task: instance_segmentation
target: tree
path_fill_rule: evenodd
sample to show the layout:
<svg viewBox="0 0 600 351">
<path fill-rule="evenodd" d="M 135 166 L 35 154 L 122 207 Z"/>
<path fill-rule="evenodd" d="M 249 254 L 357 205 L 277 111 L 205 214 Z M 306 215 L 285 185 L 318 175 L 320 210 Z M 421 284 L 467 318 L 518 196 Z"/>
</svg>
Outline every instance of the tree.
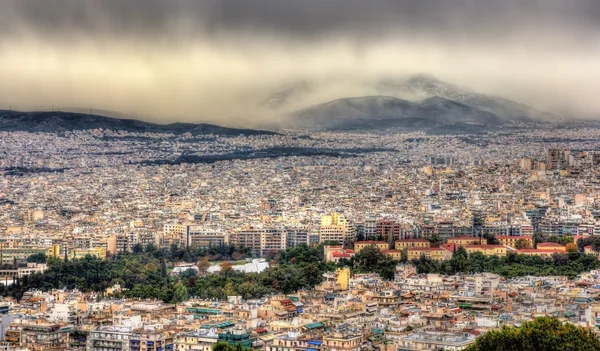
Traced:
<svg viewBox="0 0 600 351">
<path fill-rule="evenodd" d="M 132 252 L 135 254 L 139 254 L 144 252 L 144 246 L 142 244 L 138 243 L 139 244 L 135 244 L 132 248 Z"/>
<path fill-rule="evenodd" d="M 470 351 L 518 351 L 525 350 L 548 351 L 564 351 L 579 350 L 600 351 L 600 342 L 591 329 L 581 328 L 569 323 L 564 324 L 555 317 L 542 317 L 530 322 L 525 323 L 519 328 L 505 326 L 499 330 L 490 331 L 480 337 L 470 346 L 465 350 Z"/>
<path fill-rule="evenodd" d="M 27 258 L 27 262 L 32 263 L 46 263 L 46 254 L 42 252 L 31 255 Z"/>
<path fill-rule="evenodd" d="M 566 243 L 565 249 L 566 247 L 566 252 L 571 253 L 575 252 L 579 252 L 579 250 L 578 245 L 572 242 L 567 244 Z"/>
<path fill-rule="evenodd" d="M 225 261 L 220 263 L 220 272 L 222 273 L 226 273 L 232 271 L 233 271 L 233 267 L 232 263 L 228 261 Z"/>
<path fill-rule="evenodd" d="M 209 261 L 208 257 L 204 257 L 199 261 L 198 261 L 197 265 L 199 272 L 203 274 L 206 273 L 211 265 Z"/>
<path fill-rule="evenodd" d="M 180 282 L 179 282 L 174 286 L 173 295 L 173 301 L 176 302 L 181 302 L 187 299 L 188 293 L 187 288 Z"/>
<path fill-rule="evenodd" d="M 441 241 L 438 234 L 436 233 L 434 233 L 426 239 L 429 241 L 430 241 L 431 245 L 435 247 L 436 246 L 438 246 L 441 242 Z"/>
<path fill-rule="evenodd" d="M 499 241 L 494 234 L 488 233 L 484 234 L 482 237 L 486 239 L 488 244 L 491 245 L 499 245 L 500 243 Z"/>
<path fill-rule="evenodd" d="M 381 252 L 376 246 L 372 245 L 364 248 L 352 257 L 353 266 L 357 272 L 370 273 L 378 273 L 382 278 L 390 280 L 394 278 L 395 268 L 396 264 L 390 256 Z"/>
<path fill-rule="evenodd" d="M 197 276 L 197 272 L 195 269 L 189 268 L 182 272 L 181 276 L 185 279 L 189 279 Z"/>
<path fill-rule="evenodd" d="M 515 243 L 515 248 L 519 250 L 526 249 L 530 249 L 532 248 L 531 243 L 529 240 L 523 239 L 518 239 Z"/>
<path fill-rule="evenodd" d="M 574 238 L 572 236 L 568 235 L 565 235 L 561 237 L 560 240 L 563 245 L 566 245 L 570 243 L 574 243 Z"/>
<path fill-rule="evenodd" d="M 453 255 L 450 261 L 450 265 L 453 273 L 462 272 L 464 271 L 466 264 L 468 260 L 468 254 L 466 250 L 463 246 L 459 246 L 457 249 L 455 245 Z"/>
</svg>

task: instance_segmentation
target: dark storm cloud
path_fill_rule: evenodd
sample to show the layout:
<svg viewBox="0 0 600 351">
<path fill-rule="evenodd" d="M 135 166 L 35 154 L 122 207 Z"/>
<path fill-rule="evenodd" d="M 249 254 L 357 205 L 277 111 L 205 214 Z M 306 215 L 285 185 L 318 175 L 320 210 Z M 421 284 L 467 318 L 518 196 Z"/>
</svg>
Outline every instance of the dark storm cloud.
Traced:
<svg viewBox="0 0 600 351">
<path fill-rule="evenodd" d="M 598 29 L 600 22 L 600 1 L 592 0 L 390 0 L 136 0 L 3 0 L 0 13 L 0 35 L 6 36 L 28 31 L 37 36 L 71 38 L 75 36 L 107 36 L 113 39 L 186 39 L 196 36 L 254 32 L 258 35 L 266 33 L 294 39 L 311 39 L 329 35 L 343 35 L 369 38 L 381 34 L 397 35 L 410 37 L 416 35 L 481 37 L 500 38 L 526 28 L 535 32 L 538 25 L 545 30 L 579 33 Z"/>
<path fill-rule="evenodd" d="M 150 117 L 173 116 L 178 120 L 209 121 L 237 125 L 243 116 L 249 119 L 278 117 L 283 113 L 317 103 L 341 97 L 375 94 L 368 84 L 383 77 L 399 77 L 422 72 L 430 73 L 448 81 L 529 104 L 542 109 L 582 115 L 600 115 L 600 102 L 596 94 L 600 70 L 600 0 L 0 0 L 0 108 L 10 105 L 25 109 L 59 106 L 89 106 Z M 295 98 L 285 111 L 264 110 L 262 102 L 274 93 L 299 81 L 312 83 L 305 95 Z"/>
</svg>

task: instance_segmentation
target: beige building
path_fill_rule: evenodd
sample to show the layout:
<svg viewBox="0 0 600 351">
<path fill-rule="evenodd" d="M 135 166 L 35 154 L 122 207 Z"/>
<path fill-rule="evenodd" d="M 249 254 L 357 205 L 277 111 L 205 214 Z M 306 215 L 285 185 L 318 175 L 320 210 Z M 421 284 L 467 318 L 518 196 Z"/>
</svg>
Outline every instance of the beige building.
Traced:
<svg viewBox="0 0 600 351">
<path fill-rule="evenodd" d="M 449 251 L 442 248 L 407 248 L 407 254 L 408 260 L 418 259 L 422 256 L 429 258 L 436 261 L 442 261 L 451 259 L 453 253 Z"/>
<path fill-rule="evenodd" d="M 332 333 L 323 337 L 322 350 L 325 351 L 331 351 L 335 350 L 346 351 L 359 351 L 361 348 L 362 340 L 362 336 L 358 335 L 352 335 L 337 333 Z"/>
<path fill-rule="evenodd" d="M 410 248 L 426 248 L 430 247 L 430 243 L 428 240 L 420 239 L 402 239 L 404 240 L 399 240 L 395 241 L 395 248 L 396 250 L 400 250 Z"/>
<path fill-rule="evenodd" d="M 460 237 L 448 238 L 448 244 L 453 244 L 465 246 L 466 245 L 479 245 L 477 244 L 485 245 L 487 244 L 487 240 L 488 239 L 476 237 L 462 236 Z"/>
<path fill-rule="evenodd" d="M 381 251 L 390 249 L 389 248 L 389 244 L 387 242 L 383 241 L 358 241 L 354 243 L 354 250 L 355 252 L 359 252 L 363 249 L 370 246 L 374 246 L 381 250 Z"/>
<path fill-rule="evenodd" d="M 530 248 L 534 247 L 533 246 L 533 241 L 532 236 L 526 235 L 522 235 L 524 236 L 496 236 L 496 238 L 502 245 L 511 247 L 512 248 L 516 248 L 516 244 L 518 240 L 526 240 L 529 244 Z"/>
<path fill-rule="evenodd" d="M 323 216 L 321 218 L 321 224 L 319 230 L 319 238 L 320 242 L 336 242 L 340 244 L 354 240 L 355 236 L 355 231 L 350 223 L 343 214 L 334 212 L 329 215 Z"/>
<path fill-rule="evenodd" d="M 507 250 L 506 246 L 500 245 L 463 245 L 468 254 L 471 254 L 476 252 L 480 252 L 486 256 L 500 256 L 498 257 L 506 256 Z"/>
</svg>

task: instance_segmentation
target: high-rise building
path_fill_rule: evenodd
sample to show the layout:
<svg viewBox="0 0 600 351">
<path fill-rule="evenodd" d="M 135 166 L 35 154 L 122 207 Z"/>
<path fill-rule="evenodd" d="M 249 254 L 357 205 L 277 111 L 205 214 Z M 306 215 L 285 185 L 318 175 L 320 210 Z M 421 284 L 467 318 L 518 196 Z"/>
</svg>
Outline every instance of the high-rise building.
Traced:
<svg viewBox="0 0 600 351">
<path fill-rule="evenodd" d="M 321 217 L 321 225 L 319 230 L 320 240 L 322 242 L 336 242 L 342 244 L 349 241 L 354 241 L 356 233 L 352 224 L 348 221 L 344 215 L 336 212 Z"/>
<path fill-rule="evenodd" d="M 259 256 L 263 256 L 270 252 L 277 252 L 286 249 L 287 245 L 287 233 L 285 229 L 286 228 L 273 226 L 265 227 L 257 227 L 247 226 L 234 231 L 229 236 L 229 243 L 238 247 L 245 247 L 251 250 L 254 255 Z"/>
<path fill-rule="evenodd" d="M 547 170 L 564 170 L 568 168 L 570 151 L 569 150 L 553 149 L 549 149 L 547 153 Z"/>
</svg>

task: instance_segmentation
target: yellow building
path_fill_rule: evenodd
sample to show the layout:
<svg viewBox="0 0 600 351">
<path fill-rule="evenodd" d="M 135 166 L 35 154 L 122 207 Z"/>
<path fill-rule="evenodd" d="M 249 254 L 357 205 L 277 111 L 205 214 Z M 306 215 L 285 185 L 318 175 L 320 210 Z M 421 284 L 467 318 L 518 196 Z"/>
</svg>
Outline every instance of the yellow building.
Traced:
<svg viewBox="0 0 600 351">
<path fill-rule="evenodd" d="M 335 350 L 342 351 L 358 351 L 361 349 L 362 341 L 362 335 L 347 335 L 339 333 L 334 333 L 323 336 L 322 351 L 331 351 Z"/>
<path fill-rule="evenodd" d="M 349 289 L 350 269 L 350 268 L 346 266 L 346 267 L 336 269 L 335 274 L 336 274 L 337 282 L 340 286 L 341 291 L 346 291 Z"/>
<path fill-rule="evenodd" d="M 395 247 L 398 251 L 399 250 L 407 248 L 426 248 L 430 247 L 430 243 L 428 240 L 420 239 L 402 239 L 404 240 L 399 240 L 395 241 Z"/>
<path fill-rule="evenodd" d="M 475 252 L 480 252 L 486 256 L 500 256 L 498 257 L 506 256 L 507 250 L 506 246 L 500 245 L 463 245 L 468 254 L 471 254 Z"/>
<path fill-rule="evenodd" d="M 336 212 L 321 217 L 321 224 L 319 228 L 319 232 L 320 242 L 328 242 L 333 241 L 341 244 L 347 241 L 353 240 L 355 232 L 353 230 L 349 222 L 344 215 Z"/>
<path fill-rule="evenodd" d="M 408 248 L 407 251 L 408 260 L 418 259 L 422 256 L 429 258 L 436 261 L 440 261 L 449 260 L 452 256 L 452 252 L 446 250 L 442 248 Z"/>
<path fill-rule="evenodd" d="M 81 249 L 74 249 L 67 251 L 67 259 L 79 259 L 83 258 L 88 255 L 103 259 L 107 258 L 107 249 L 103 247 L 95 247 L 97 248 Z M 52 247 L 46 250 L 46 254 L 48 257 L 52 257 L 60 259 L 64 259 L 64 252 L 59 245 L 53 245 Z"/>
<path fill-rule="evenodd" d="M 16 248 L 0 249 L 0 260 L 1 264 L 12 264 L 16 261 L 21 262 L 25 262 L 29 256 L 36 254 L 42 253 L 46 253 L 46 248 L 28 247 L 20 247 Z"/>
<path fill-rule="evenodd" d="M 60 245 L 56 244 L 54 245 L 53 245 L 48 249 L 46 251 L 46 256 L 48 257 L 52 257 L 57 258 L 60 256 L 61 248 L 60 250 Z"/>
<path fill-rule="evenodd" d="M 473 237 L 465 236 L 461 237 L 448 238 L 448 241 L 447 239 L 448 244 L 453 244 L 465 246 L 466 245 L 474 245 L 472 244 L 479 245 L 477 244 L 486 245 L 488 241 L 484 238 Z"/>
<path fill-rule="evenodd" d="M 350 269 L 349 267 L 342 267 L 344 268 L 339 268 L 334 272 L 327 272 L 323 274 L 324 280 L 323 282 L 315 287 L 315 290 L 320 291 L 346 291 L 349 289 Z"/>
<path fill-rule="evenodd" d="M 381 251 L 390 249 L 389 248 L 389 244 L 387 242 L 383 241 L 356 241 L 354 245 L 354 250 L 355 252 L 359 252 L 363 249 L 370 246 L 374 246 L 381 250 Z"/>
<path fill-rule="evenodd" d="M 503 245 L 508 246 L 512 248 L 516 248 L 516 244 L 518 240 L 526 240 L 529 244 L 529 248 L 533 247 L 533 241 L 532 236 L 526 235 L 522 236 L 496 236 L 496 239 Z"/>
<path fill-rule="evenodd" d="M 106 248 L 102 247 L 95 247 L 97 248 L 83 249 L 74 249 L 67 253 L 68 258 L 71 259 L 79 259 L 83 258 L 88 255 L 96 257 L 101 259 L 105 259 L 107 254 L 107 252 Z"/>
<path fill-rule="evenodd" d="M 330 215 L 326 215 L 321 217 L 321 226 L 327 226 L 331 225 L 340 226 L 344 226 L 348 223 L 344 215 L 336 212 L 332 212 Z"/>
<path fill-rule="evenodd" d="M 398 250 L 392 250 L 386 249 L 388 250 L 382 250 L 382 254 L 383 253 L 389 256 L 394 260 L 396 261 L 400 261 L 402 257 L 402 252 Z"/>
</svg>

